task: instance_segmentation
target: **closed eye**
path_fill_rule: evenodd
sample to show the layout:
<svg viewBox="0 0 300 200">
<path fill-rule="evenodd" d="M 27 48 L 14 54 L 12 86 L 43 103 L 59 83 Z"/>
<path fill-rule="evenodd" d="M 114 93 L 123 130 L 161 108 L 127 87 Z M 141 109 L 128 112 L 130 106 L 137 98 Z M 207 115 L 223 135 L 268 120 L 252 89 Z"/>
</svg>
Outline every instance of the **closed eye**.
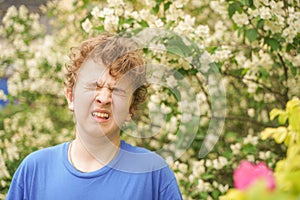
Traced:
<svg viewBox="0 0 300 200">
<path fill-rule="evenodd" d="M 98 87 L 96 82 L 89 82 L 91 83 L 86 83 L 84 84 L 84 88 L 90 90 L 94 90 L 98 88 L 96 87 Z"/>
<path fill-rule="evenodd" d="M 113 88 L 113 93 L 120 96 L 126 96 L 126 91 L 124 89 L 120 88 Z"/>
</svg>

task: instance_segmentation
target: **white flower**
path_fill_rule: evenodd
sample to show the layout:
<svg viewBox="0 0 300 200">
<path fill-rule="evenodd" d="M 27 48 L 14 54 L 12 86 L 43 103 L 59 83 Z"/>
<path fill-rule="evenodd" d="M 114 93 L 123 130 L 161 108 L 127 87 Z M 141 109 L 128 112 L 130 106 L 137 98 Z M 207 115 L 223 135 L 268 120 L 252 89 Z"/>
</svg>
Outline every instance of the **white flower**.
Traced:
<svg viewBox="0 0 300 200">
<path fill-rule="evenodd" d="M 228 184 L 225 185 L 219 184 L 218 188 L 221 193 L 225 193 L 227 190 L 228 192 L 229 186 Z"/>
<path fill-rule="evenodd" d="M 253 162 L 255 161 L 255 159 L 254 155 L 247 155 L 246 158 L 248 161 Z"/>
<path fill-rule="evenodd" d="M 104 22 L 104 26 L 105 30 L 113 32 L 118 29 L 119 17 L 117 16 L 111 15 L 113 16 L 106 16 Z"/>
<path fill-rule="evenodd" d="M 270 8 L 266 7 L 262 7 L 260 8 L 259 9 L 260 17 L 263 19 L 270 19 L 272 16 L 270 10 Z"/>
<path fill-rule="evenodd" d="M 2 23 L 6 26 L 4 27 L 8 27 L 13 24 L 13 22 L 12 18 L 16 17 L 18 14 L 18 12 L 15 6 L 10 6 L 12 7 L 9 7 L 5 15 L 2 20 Z"/>
<path fill-rule="evenodd" d="M 175 76 L 169 76 L 166 78 L 167 84 L 168 86 L 172 88 L 174 88 L 178 85 L 177 80 L 173 77 Z"/>
<path fill-rule="evenodd" d="M 258 140 L 259 138 L 257 136 L 247 135 L 247 137 L 243 139 L 243 144 L 248 144 L 257 145 L 258 144 Z"/>
<path fill-rule="evenodd" d="M 185 15 L 184 19 L 184 23 L 188 26 L 193 27 L 195 23 L 195 17 L 191 17 L 190 15 Z"/>
<path fill-rule="evenodd" d="M 265 151 L 267 152 L 260 151 L 259 154 L 259 158 L 262 160 L 266 160 L 270 158 L 271 152 L 269 151 Z"/>
<path fill-rule="evenodd" d="M 293 43 L 293 39 L 296 37 L 297 33 L 295 29 L 291 26 L 289 26 L 283 30 L 282 36 L 285 38 L 286 42 L 291 43 Z"/>
<path fill-rule="evenodd" d="M 189 182 L 192 183 L 193 183 L 196 178 L 193 174 L 190 174 L 188 178 Z"/>
<path fill-rule="evenodd" d="M 252 118 L 255 116 L 255 109 L 253 108 L 249 108 L 248 111 L 248 116 Z"/>
<path fill-rule="evenodd" d="M 160 109 L 161 107 L 161 112 L 164 114 L 168 114 L 172 112 L 172 109 L 168 106 L 167 106 L 163 103 L 162 102 Z"/>
<path fill-rule="evenodd" d="M 21 51 L 26 51 L 27 50 L 27 46 L 22 38 L 18 37 L 15 37 L 14 42 L 13 40 L 13 45 L 18 49 Z"/>
<path fill-rule="evenodd" d="M 209 182 L 205 182 L 201 179 L 198 179 L 198 184 L 196 188 L 198 192 L 208 192 L 212 190 L 212 188 Z"/>
<path fill-rule="evenodd" d="M 195 34 L 198 36 L 205 38 L 209 36 L 210 29 L 209 28 L 207 25 L 199 25 L 195 30 Z"/>
<path fill-rule="evenodd" d="M 228 162 L 227 158 L 223 157 L 224 156 L 219 156 L 218 160 L 221 166 L 223 167 L 227 165 L 228 163 Z"/>
<path fill-rule="evenodd" d="M 98 16 L 103 18 L 107 16 L 113 16 L 114 12 L 114 9 L 112 8 L 106 8 L 108 7 L 105 8 L 99 12 L 101 13 L 97 14 L 100 15 Z"/>
<path fill-rule="evenodd" d="M 254 9 L 248 8 L 247 12 L 248 12 L 250 19 L 253 18 L 257 17 L 258 15 L 259 17 L 259 10 L 258 9 Z"/>
<path fill-rule="evenodd" d="M 6 151 L 6 153 L 8 157 L 8 160 L 11 161 L 16 160 L 14 159 L 19 159 L 18 149 L 16 145 L 13 144 L 6 139 L 4 140 L 4 144 Z"/>
<path fill-rule="evenodd" d="M 6 177 L 10 177 L 9 171 L 7 169 L 5 162 L 4 155 L 3 157 L 1 150 L 0 152 L 0 167 L 1 165 L 0 170 L 0 177 L 1 179 Z"/>
<path fill-rule="evenodd" d="M 209 5 L 211 8 L 213 10 L 218 13 L 223 17 L 221 18 L 226 18 L 228 14 L 227 7 L 226 7 L 227 5 L 223 2 L 225 1 L 209 1 Z"/>
<path fill-rule="evenodd" d="M 266 110 L 262 110 L 260 114 L 262 114 L 258 117 L 260 117 L 260 121 L 261 120 L 265 123 L 269 121 L 269 116 L 267 111 Z"/>
<path fill-rule="evenodd" d="M 109 6 L 111 7 L 115 7 L 122 6 L 125 4 L 123 0 L 111 0 L 107 1 Z"/>
<path fill-rule="evenodd" d="M 166 20 L 167 22 L 172 21 L 177 21 L 185 15 L 184 11 L 181 9 L 177 9 L 175 5 L 173 4 L 172 3 L 166 13 Z"/>
<path fill-rule="evenodd" d="M 274 2 L 276 1 L 272 1 L 270 2 L 271 10 L 275 15 L 284 15 L 284 11 L 283 6 L 284 8 L 284 3 L 282 1 Z"/>
<path fill-rule="evenodd" d="M 91 12 L 91 15 L 96 18 L 96 17 L 100 17 L 100 11 L 98 6 L 97 6 L 93 8 Z"/>
<path fill-rule="evenodd" d="M 154 94 L 150 96 L 150 101 L 157 104 L 160 103 L 161 99 L 162 98 L 158 95 Z"/>
<path fill-rule="evenodd" d="M 208 158 L 205 162 L 205 166 L 209 168 L 210 167 L 212 166 L 212 161 L 209 159 Z"/>
<path fill-rule="evenodd" d="M 29 18 L 33 20 L 33 21 L 38 20 L 39 20 L 40 16 L 38 13 L 30 13 L 29 16 Z"/>
<path fill-rule="evenodd" d="M 156 27 L 159 28 L 163 27 L 164 23 L 163 22 L 160 18 L 156 20 L 155 23 Z"/>
<path fill-rule="evenodd" d="M 25 30 L 25 26 L 22 24 L 16 23 L 15 22 L 13 28 L 15 29 L 13 30 L 19 33 L 21 33 Z"/>
<path fill-rule="evenodd" d="M 276 99 L 275 95 L 270 93 L 266 93 L 264 96 L 264 102 L 266 103 L 270 103 L 276 101 Z"/>
<path fill-rule="evenodd" d="M 263 27 L 264 29 L 264 30 L 268 31 L 269 30 L 272 32 L 276 33 L 280 33 L 282 31 L 283 23 L 282 25 L 283 21 L 281 20 L 285 20 L 281 17 L 276 19 L 278 19 L 278 21 L 274 21 L 266 20 Z"/>
<path fill-rule="evenodd" d="M 192 114 L 190 113 L 184 112 L 182 116 L 181 121 L 182 123 L 186 123 L 192 120 Z"/>
<path fill-rule="evenodd" d="M 205 171 L 204 160 L 200 160 L 202 161 L 194 161 L 192 164 L 192 172 L 195 177 L 200 177 L 201 175 L 201 174 L 205 173 Z"/>
<path fill-rule="evenodd" d="M 145 0 L 146 6 L 151 8 L 155 6 L 156 4 L 157 3 L 153 0 Z"/>
<path fill-rule="evenodd" d="M 179 163 L 178 165 L 178 169 L 181 170 L 179 171 L 185 174 L 187 172 L 188 168 L 187 164 L 183 163 Z"/>
<path fill-rule="evenodd" d="M 234 155 L 238 155 L 240 152 L 241 147 L 242 147 L 240 143 L 235 143 L 237 144 L 231 144 L 230 147 Z"/>
<path fill-rule="evenodd" d="M 218 50 L 214 53 L 216 54 L 213 54 L 213 57 L 215 61 L 223 61 L 229 58 L 231 54 L 231 51 L 226 47 L 223 48 L 225 49 Z"/>
<path fill-rule="evenodd" d="M 0 100 L 2 100 L 7 101 L 7 97 L 3 90 L 1 88 L 0 91 Z"/>
<path fill-rule="evenodd" d="M 70 11 L 73 9 L 73 0 L 59 0 L 58 3 L 59 3 L 58 5 L 59 9 L 63 10 Z"/>
<path fill-rule="evenodd" d="M 158 44 L 156 43 L 151 42 L 148 47 L 149 49 L 156 53 L 161 53 L 166 52 L 166 48 L 163 44 L 159 43 Z"/>
<path fill-rule="evenodd" d="M 183 3 L 185 3 L 181 0 L 177 0 L 174 2 L 172 3 L 174 4 L 176 8 L 182 8 L 183 7 Z"/>
<path fill-rule="evenodd" d="M 26 20 L 29 12 L 27 8 L 25 7 L 27 6 L 21 5 L 19 8 L 19 16 L 22 20 Z"/>
<path fill-rule="evenodd" d="M 87 18 L 82 24 L 82 28 L 83 28 L 85 32 L 89 33 L 93 26 L 92 25 L 89 19 Z"/>
<path fill-rule="evenodd" d="M 249 24 L 249 20 L 247 15 L 245 13 L 241 13 L 241 14 L 237 12 L 236 11 L 232 17 L 232 20 L 238 25 L 236 26 L 242 27 L 243 25 L 247 25 Z"/>
</svg>

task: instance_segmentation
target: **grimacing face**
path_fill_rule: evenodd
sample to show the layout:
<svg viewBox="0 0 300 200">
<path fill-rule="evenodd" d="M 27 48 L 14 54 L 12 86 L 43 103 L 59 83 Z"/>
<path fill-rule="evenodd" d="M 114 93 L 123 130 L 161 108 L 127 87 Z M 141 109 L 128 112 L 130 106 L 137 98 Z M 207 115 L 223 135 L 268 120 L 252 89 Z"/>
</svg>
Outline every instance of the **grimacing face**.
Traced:
<svg viewBox="0 0 300 200">
<path fill-rule="evenodd" d="M 82 65 L 79 70 L 73 91 L 67 88 L 66 91 L 66 97 L 69 105 L 69 109 L 74 111 L 74 114 L 76 122 L 76 129 L 77 133 L 90 137 L 102 137 L 104 136 L 109 137 L 120 133 L 120 128 L 123 124 L 125 120 L 130 120 L 131 116 L 129 112 L 130 106 L 132 101 L 133 87 L 129 76 L 124 75 L 117 79 L 111 76 L 103 63 L 96 63 L 89 57 Z"/>
</svg>

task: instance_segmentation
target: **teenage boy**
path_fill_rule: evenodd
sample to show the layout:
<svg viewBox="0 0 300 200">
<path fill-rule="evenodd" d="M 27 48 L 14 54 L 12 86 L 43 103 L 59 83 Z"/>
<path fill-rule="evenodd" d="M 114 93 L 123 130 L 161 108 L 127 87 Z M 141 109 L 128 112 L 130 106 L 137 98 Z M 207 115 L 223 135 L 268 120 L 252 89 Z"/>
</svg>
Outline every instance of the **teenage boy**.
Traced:
<svg viewBox="0 0 300 200">
<path fill-rule="evenodd" d="M 105 200 L 178 200 L 182 199 L 174 174 L 163 159 L 155 153 L 140 147 L 133 146 L 120 139 L 120 131 L 124 122 L 131 119 L 139 103 L 144 102 L 147 92 L 146 73 L 143 60 L 137 48 L 137 44 L 131 39 L 108 34 L 104 34 L 97 37 L 86 40 L 77 48 L 72 48 L 70 56 L 71 62 L 65 66 L 67 70 L 65 83 L 66 87 L 65 92 L 69 110 L 73 111 L 76 124 L 76 138 L 72 141 L 34 152 L 25 158 L 14 175 L 6 200 L 66 200 L 70 199 Z"/>
</svg>

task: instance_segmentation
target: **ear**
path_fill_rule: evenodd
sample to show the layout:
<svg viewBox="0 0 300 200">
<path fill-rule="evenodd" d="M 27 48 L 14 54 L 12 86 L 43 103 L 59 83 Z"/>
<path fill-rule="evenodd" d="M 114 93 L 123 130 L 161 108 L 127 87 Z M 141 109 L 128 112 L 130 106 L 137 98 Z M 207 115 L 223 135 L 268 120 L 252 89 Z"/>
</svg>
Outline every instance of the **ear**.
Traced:
<svg viewBox="0 0 300 200">
<path fill-rule="evenodd" d="M 73 96 L 72 88 L 66 87 L 65 90 L 65 96 L 67 100 L 68 104 L 68 108 L 70 111 L 74 111 Z"/>
<path fill-rule="evenodd" d="M 128 113 L 126 118 L 125 121 L 130 121 L 132 118 L 136 109 L 136 107 L 137 106 L 133 105 L 134 98 L 133 94 L 130 98 L 130 100 L 129 113 Z"/>
<path fill-rule="evenodd" d="M 132 119 L 132 114 L 130 113 L 129 112 L 125 120 L 126 121 L 128 122 L 129 121 Z"/>
</svg>

